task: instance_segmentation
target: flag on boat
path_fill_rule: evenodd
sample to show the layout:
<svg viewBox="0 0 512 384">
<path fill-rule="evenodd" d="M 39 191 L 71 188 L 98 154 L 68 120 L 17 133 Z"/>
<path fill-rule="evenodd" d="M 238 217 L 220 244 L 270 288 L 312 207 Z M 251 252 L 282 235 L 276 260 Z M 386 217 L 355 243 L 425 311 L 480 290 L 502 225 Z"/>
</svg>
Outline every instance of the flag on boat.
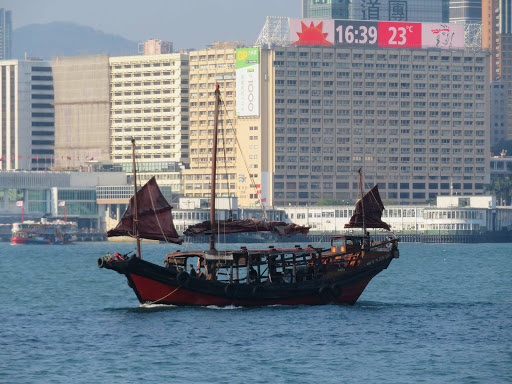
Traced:
<svg viewBox="0 0 512 384">
<path fill-rule="evenodd" d="M 17 207 L 23 207 L 24 203 L 23 201 L 17 201 L 16 204 Z"/>
<path fill-rule="evenodd" d="M 66 206 L 66 202 L 64 201 L 62 201 L 58 203 L 58 206 L 62 206 L 62 207 Z"/>
</svg>

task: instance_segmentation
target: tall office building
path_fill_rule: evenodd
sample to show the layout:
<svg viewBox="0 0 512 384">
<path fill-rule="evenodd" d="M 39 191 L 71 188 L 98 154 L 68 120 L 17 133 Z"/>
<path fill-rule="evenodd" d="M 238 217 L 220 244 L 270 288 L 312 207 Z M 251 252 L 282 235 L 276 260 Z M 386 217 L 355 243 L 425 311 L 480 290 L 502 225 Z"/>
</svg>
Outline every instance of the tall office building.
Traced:
<svg viewBox="0 0 512 384">
<path fill-rule="evenodd" d="M 343 19 L 363 20 L 400 21 L 443 22 L 448 22 L 448 8 L 449 0 L 303 0 L 303 18 Z"/>
<path fill-rule="evenodd" d="M 97 55 L 53 58 L 52 63 L 54 76 L 55 98 L 55 167 L 60 168 L 69 168 L 78 167 L 87 161 L 93 160 L 103 162 L 110 160 L 109 133 L 110 114 L 109 91 L 109 69 L 108 54 Z"/>
<path fill-rule="evenodd" d="M 132 173 L 132 136 L 136 141 L 136 148 L 140 181 L 143 182 L 151 176 L 156 175 L 160 184 L 170 186 L 175 193 L 181 193 L 180 171 L 189 163 L 189 66 L 188 55 L 178 53 L 149 55 L 110 57 L 110 150 L 113 163 L 121 167 L 128 173 Z"/>
<path fill-rule="evenodd" d="M 52 104 L 54 97 L 52 71 L 50 63 L 42 61 L 27 61 L 9 60 L 0 62 L 1 77 L 0 82 L 0 170 L 20 169 L 25 170 L 43 170 L 49 167 L 53 159 L 54 133 L 54 108 Z"/>
<path fill-rule="evenodd" d="M 458 193 L 481 193 L 488 176 L 489 138 L 489 97 L 488 58 L 487 54 L 457 50 L 419 49 L 363 49 L 306 47 L 276 47 L 270 60 L 274 66 L 274 71 L 268 71 L 269 101 L 275 108 L 274 126 L 269 126 L 269 140 L 264 146 L 269 147 L 269 158 L 273 160 L 268 192 L 274 205 L 292 204 L 301 205 L 312 204 L 323 199 L 354 199 L 359 195 L 357 168 L 363 168 L 366 183 L 378 183 L 384 200 L 419 203 L 443 194 Z"/>
<path fill-rule="evenodd" d="M 12 12 L 7 10 L 4 8 L 0 8 L 0 60 L 4 60 L 11 59 L 12 55 Z"/>
<path fill-rule="evenodd" d="M 512 6 L 510 0 L 484 0 L 482 3 L 482 49 L 490 53 L 490 74 L 492 82 L 498 82 L 505 88 L 506 106 L 507 114 L 506 118 L 507 134 L 509 140 L 512 140 L 512 13 Z"/>
<path fill-rule="evenodd" d="M 482 0 L 450 0 L 449 11 L 449 23 L 466 24 L 482 24 Z"/>
</svg>

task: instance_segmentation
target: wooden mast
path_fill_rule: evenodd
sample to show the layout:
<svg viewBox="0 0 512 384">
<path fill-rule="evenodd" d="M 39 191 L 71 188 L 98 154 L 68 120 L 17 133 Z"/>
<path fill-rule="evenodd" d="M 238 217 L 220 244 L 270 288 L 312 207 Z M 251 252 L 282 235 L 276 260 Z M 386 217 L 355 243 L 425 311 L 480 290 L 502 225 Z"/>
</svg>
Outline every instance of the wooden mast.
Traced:
<svg viewBox="0 0 512 384">
<path fill-rule="evenodd" d="M 366 236 L 365 218 L 364 201 L 363 196 L 362 177 L 362 172 L 360 167 L 358 170 L 359 176 L 360 192 L 361 206 L 362 210 L 363 230 L 363 236 Z"/>
<path fill-rule="evenodd" d="M 135 140 L 132 136 L 131 142 L 132 144 L 132 163 L 133 169 L 134 201 L 134 232 L 136 237 L 137 251 L 137 256 L 139 259 L 141 258 L 140 241 L 138 225 L 138 215 L 137 192 L 136 169 L 135 146 Z"/>
<path fill-rule="evenodd" d="M 219 107 L 220 95 L 219 85 L 216 85 L 215 96 L 214 126 L 213 144 L 212 153 L 212 162 L 211 185 L 211 189 L 210 196 L 211 201 L 210 206 L 210 220 L 211 234 L 209 237 L 209 247 L 211 251 L 215 251 L 215 232 L 216 228 L 215 219 L 215 206 L 216 184 L 216 172 L 217 150 L 218 122 Z"/>
</svg>

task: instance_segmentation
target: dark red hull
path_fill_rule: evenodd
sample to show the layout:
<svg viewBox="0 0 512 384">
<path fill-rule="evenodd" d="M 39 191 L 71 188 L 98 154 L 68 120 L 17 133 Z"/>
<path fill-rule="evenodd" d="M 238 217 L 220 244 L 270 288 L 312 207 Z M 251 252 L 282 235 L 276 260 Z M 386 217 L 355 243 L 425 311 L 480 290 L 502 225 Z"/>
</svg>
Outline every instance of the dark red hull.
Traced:
<svg viewBox="0 0 512 384">
<path fill-rule="evenodd" d="M 116 260 L 112 262 L 100 262 L 100 267 L 114 270 L 127 277 L 129 286 L 133 289 L 141 305 L 158 304 L 184 306 L 256 306 L 279 305 L 320 305 L 330 303 L 341 303 L 354 304 L 358 299 L 372 278 L 389 265 L 391 257 L 356 271 L 341 274 L 330 279 L 300 282 L 288 284 L 283 283 L 263 285 L 233 284 L 204 280 L 186 275 L 186 281 L 180 280 L 175 272 L 148 262 L 133 257 L 127 260 Z"/>
</svg>

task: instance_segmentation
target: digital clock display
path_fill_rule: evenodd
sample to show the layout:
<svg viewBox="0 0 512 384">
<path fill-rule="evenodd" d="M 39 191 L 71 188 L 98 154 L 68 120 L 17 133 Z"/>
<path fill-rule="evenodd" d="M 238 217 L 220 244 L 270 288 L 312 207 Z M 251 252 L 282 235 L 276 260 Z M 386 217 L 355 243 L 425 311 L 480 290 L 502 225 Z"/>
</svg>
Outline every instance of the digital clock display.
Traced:
<svg viewBox="0 0 512 384">
<path fill-rule="evenodd" d="M 378 22 L 339 20 L 335 20 L 335 27 L 336 45 L 341 46 L 378 45 Z"/>
</svg>

